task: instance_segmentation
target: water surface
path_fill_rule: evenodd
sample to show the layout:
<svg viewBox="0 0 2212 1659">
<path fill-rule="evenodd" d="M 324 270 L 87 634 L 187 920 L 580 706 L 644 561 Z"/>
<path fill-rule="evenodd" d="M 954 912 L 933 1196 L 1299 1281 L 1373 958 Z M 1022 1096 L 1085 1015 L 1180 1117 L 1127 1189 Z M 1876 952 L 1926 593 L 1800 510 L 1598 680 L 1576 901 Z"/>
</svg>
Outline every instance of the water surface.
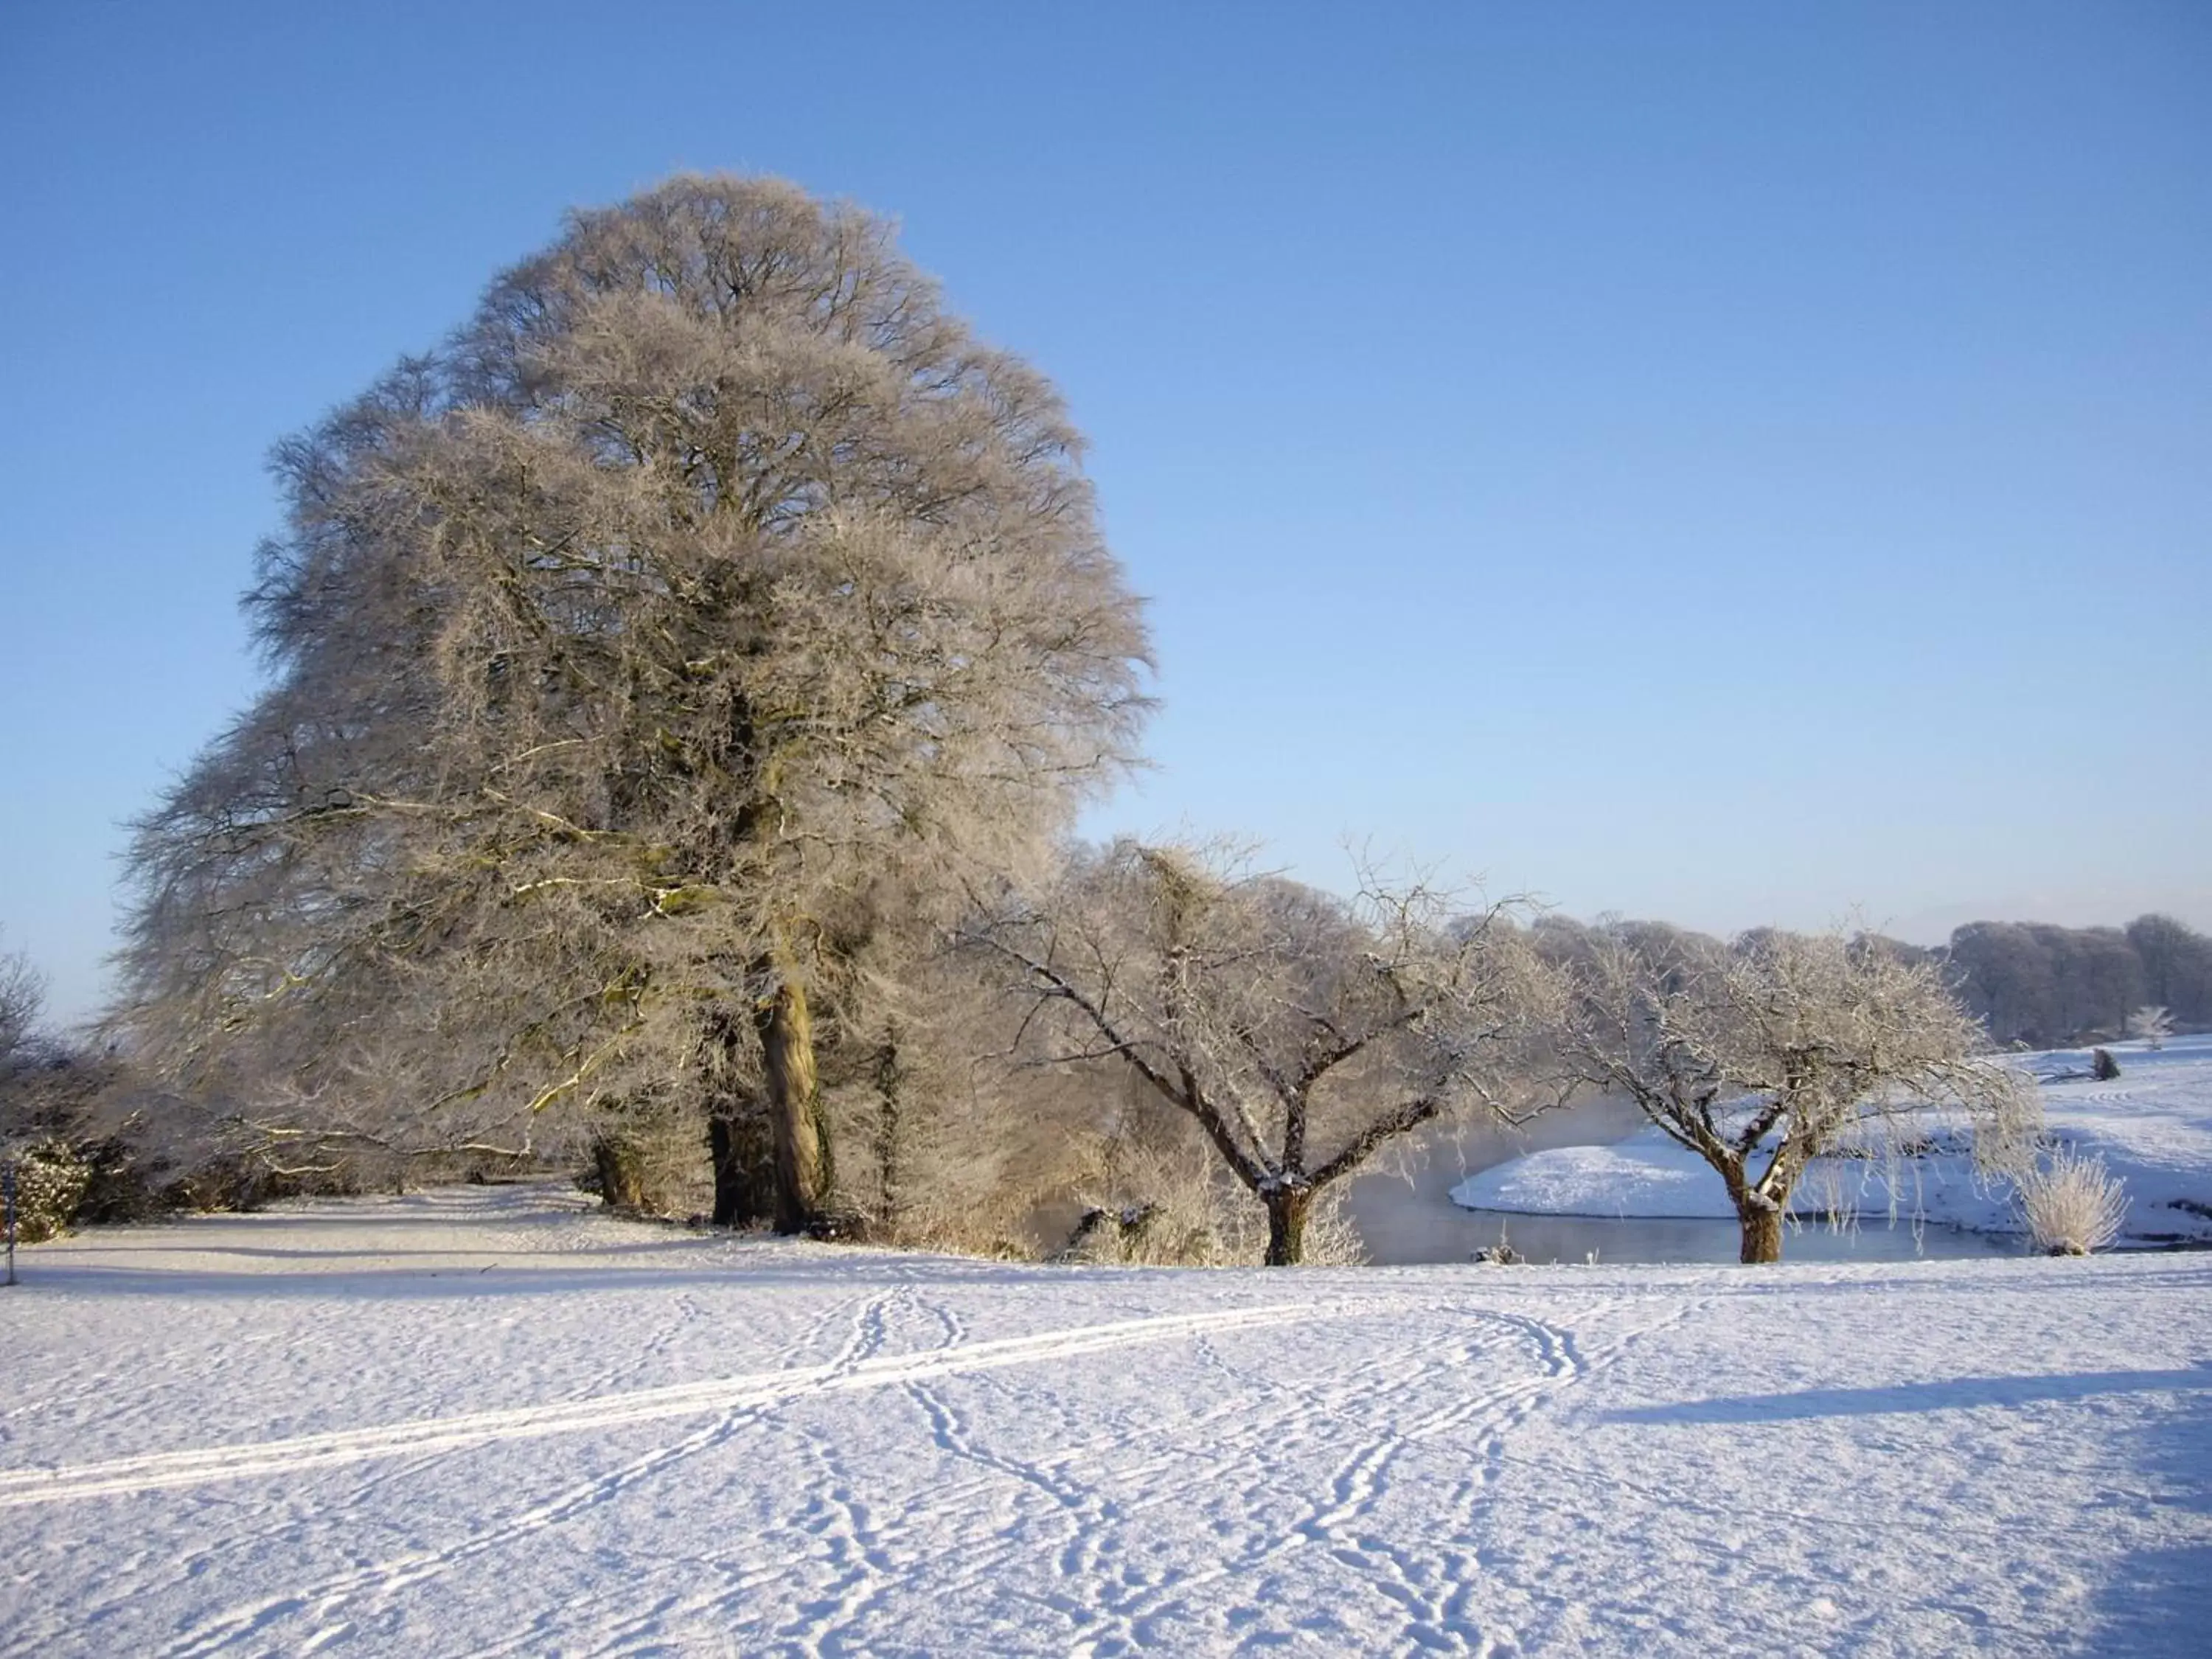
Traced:
<svg viewBox="0 0 2212 1659">
<path fill-rule="evenodd" d="M 1407 1174 L 1372 1173 L 1352 1181 L 1346 1203 L 1373 1264 L 1386 1266 L 1463 1262 L 1504 1237 L 1530 1262 L 1664 1263 L 1733 1262 L 1739 1259 L 1740 1233 L 1733 1220 L 1523 1215 L 1467 1209 L 1451 1202 L 1449 1192 L 1468 1175 L 1534 1151 L 1563 1146 L 1612 1144 L 1642 1127 L 1643 1117 L 1626 1102 L 1601 1099 L 1538 1119 L 1523 1131 L 1486 1127 L 1437 1134 L 1417 1148 L 1414 1164 Z M 1932 1226 L 1917 1229 L 1876 1216 L 1842 1232 L 1813 1221 L 1784 1235 L 1784 1261 L 1884 1261 L 2016 1255 L 2025 1249 L 2022 1239 Z"/>
</svg>

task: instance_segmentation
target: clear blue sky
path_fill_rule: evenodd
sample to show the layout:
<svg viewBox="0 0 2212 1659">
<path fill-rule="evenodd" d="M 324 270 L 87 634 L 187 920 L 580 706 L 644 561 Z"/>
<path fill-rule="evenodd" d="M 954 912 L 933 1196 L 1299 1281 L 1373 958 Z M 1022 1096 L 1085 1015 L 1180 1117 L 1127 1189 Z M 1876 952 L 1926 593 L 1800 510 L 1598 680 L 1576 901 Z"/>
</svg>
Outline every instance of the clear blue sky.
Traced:
<svg viewBox="0 0 2212 1659">
<path fill-rule="evenodd" d="M 1249 831 L 1308 878 L 1340 882 L 1346 833 L 1591 914 L 1613 908 L 1712 928 L 1821 922 L 1851 905 L 1924 937 L 1974 913 L 2114 921 L 2155 905 L 2212 925 L 2212 5 L 2172 3 L 976 6 L 17 4 L 0 5 L 0 926 L 50 971 L 64 1014 L 98 1001 L 118 828 L 253 690 L 234 599 L 274 512 L 266 447 L 462 319 L 492 271 L 549 240 L 565 206 L 610 202 L 679 167 L 767 170 L 903 216 L 908 248 L 986 332 L 1053 374 L 1087 432 L 1112 538 L 1151 606 L 1162 667 L 1154 773 L 1091 826 Z"/>
</svg>

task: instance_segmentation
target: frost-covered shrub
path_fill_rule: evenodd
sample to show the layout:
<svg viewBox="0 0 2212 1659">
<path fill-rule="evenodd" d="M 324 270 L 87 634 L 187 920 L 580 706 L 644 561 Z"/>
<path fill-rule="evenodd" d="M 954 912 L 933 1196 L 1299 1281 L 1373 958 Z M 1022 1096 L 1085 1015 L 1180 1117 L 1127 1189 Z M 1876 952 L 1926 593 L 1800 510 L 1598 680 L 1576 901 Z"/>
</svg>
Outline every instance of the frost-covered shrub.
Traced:
<svg viewBox="0 0 2212 1659">
<path fill-rule="evenodd" d="M 79 1206 L 93 1174 L 92 1166 L 64 1141 L 52 1140 L 33 1144 L 6 1156 L 14 1165 L 15 1180 L 15 1216 L 19 1243 L 39 1243 L 69 1231 L 77 1218 Z"/>
<path fill-rule="evenodd" d="M 173 1191 L 183 1172 L 211 1156 L 210 1143 L 179 1130 L 173 1116 L 149 1097 L 126 1062 L 57 1041 L 40 1040 L 0 1065 L 0 1158 L 25 1158 L 24 1183 L 40 1191 L 41 1224 L 60 1230 L 143 1219 L 175 1206 L 182 1196 Z"/>
<path fill-rule="evenodd" d="M 1230 1183 L 1193 1147 L 1170 1145 L 1164 1148 L 1120 1146 L 1079 1193 L 1086 1208 L 1060 1259 L 1086 1262 L 1204 1267 L 1250 1265 L 1263 1255 L 1268 1238 L 1267 1210 L 1242 1187 Z M 1327 1188 L 1316 1195 L 1304 1223 L 1303 1266 L 1353 1266 L 1364 1262 L 1364 1245 L 1342 1207 L 1340 1190 Z"/>
<path fill-rule="evenodd" d="M 2124 1182 L 2108 1173 L 2101 1157 L 2084 1157 L 2070 1146 L 2055 1147 L 2039 1166 L 2020 1179 L 2020 1202 L 2033 1243 L 2039 1250 L 2053 1255 L 2086 1255 L 2107 1246 L 2118 1236 L 2128 1211 Z"/>
<path fill-rule="evenodd" d="M 1474 1252 L 1470 1259 L 1477 1264 L 1503 1266 L 1522 1265 L 1527 1258 L 1511 1245 L 1502 1227 L 1499 1238 L 1495 1244 L 1484 1247 Z"/>
</svg>

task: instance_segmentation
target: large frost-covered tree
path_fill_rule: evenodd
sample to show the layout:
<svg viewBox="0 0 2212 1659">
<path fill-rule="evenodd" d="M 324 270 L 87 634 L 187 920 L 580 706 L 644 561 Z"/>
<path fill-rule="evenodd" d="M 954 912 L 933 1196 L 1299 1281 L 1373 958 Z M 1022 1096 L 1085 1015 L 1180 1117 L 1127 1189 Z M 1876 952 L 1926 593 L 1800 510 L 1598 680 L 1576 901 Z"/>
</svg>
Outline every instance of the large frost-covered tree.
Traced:
<svg viewBox="0 0 2212 1659">
<path fill-rule="evenodd" d="M 766 1103 L 780 1226 L 814 1220 L 827 1188 L 809 992 L 891 877 L 915 901 L 1032 857 L 1079 798 L 1128 760 L 1141 717 L 1142 620 L 1098 530 L 1077 435 L 1051 386 L 1020 360 L 981 343 L 896 249 L 885 222 L 769 179 L 684 176 L 612 209 L 575 214 L 556 244 L 498 277 L 468 325 L 276 453 L 289 512 L 247 603 L 275 672 L 269 690 L 143 821 L 131 866 L 139 896 L 125 954 L 125 1020 L 150 1058 L 210 1089 L 283 1088 L 295 1116 L 332 1112 L 371 1073 L 385 1099 L 408 1098 L 424 1145 L 516 1132 L 552 1103 L 611 1105 L 664 1091 L 675 1073 Z"/>
<path fill-rule="evenodd" d="M 1892 1158 L 1907 1156 L 1934 1127 L 1955 1120 L 1974 1130 L 1976 1158 L 1992 1170 L 2019 1170 L 2031 1153 L 2040 1112 L 2030 1086 L 1981 1053 L 1987 1036 L 1945 988 L 1941 964 L 1839 930 L 1814 936 L 1762 929 L 1727 944 L 1674 930 L 1617 923 L 1597 930 L 1569 967 L 1572 989 L 1556 1041 L 1570 1070 L 1583 1082 L 1626 1096 L 1670 1139 L 1702 1157 L 1722 1178 L 1740 1218 L 1744 1262 L 1778 1261 L 1792 1194 L 1813 1159 L 1832 1154 Z"/>
</svg>

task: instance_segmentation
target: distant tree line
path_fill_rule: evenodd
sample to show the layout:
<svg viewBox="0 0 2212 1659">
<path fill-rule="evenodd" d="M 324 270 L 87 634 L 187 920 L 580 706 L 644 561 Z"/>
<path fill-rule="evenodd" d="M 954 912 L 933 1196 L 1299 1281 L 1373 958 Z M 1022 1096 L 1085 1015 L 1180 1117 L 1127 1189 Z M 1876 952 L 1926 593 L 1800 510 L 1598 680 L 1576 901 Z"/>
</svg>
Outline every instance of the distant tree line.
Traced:
<svg viewBox="0 0 2212 1659">
<path fill-rule="evenodd" d="M 1903 963 L 1933 965 L 1995 1046 L 2039 1048 L 2118 1040 L 2130 1034 L 2131 1018 L 2146 1006 L 2165 1009 L 2176 1029 L 2212 1026 L 2212 939 L 2168 916 L 2149 913 L 2122 927 L 2071 928 L 2033 922 L 1977 921 L 1957 928 L 1946 946 L 1922 947 L 1884 938 L 1881 946 Z M 1549 915 L 1535 924 L 1547 951 L 1561 960 L 1587 960 L 1597 932 L 1569 918 Z M 1717 942 L 1660 921 L 1626 921 L 1612 926 L 1655 952 L 1710 947 Z M 1770 931 L 1759 929 L 1744 936 L 1754 941 Z"/>
<path fill-rule="evenodd" d="M 2044 924 L 1978 921 L 1955 930 L 1945 953 L 1957 992 L 1966 1008 L 1983 1019 L 1994 1042 L 2037 1048 L 2113 1040 L 2127 1035 L 2129 1017 L 2146 1005 L 2165 1008 L 2180 1030 L 2212 1025 L 2212 939 L 2168 916 L 2150 913 L 2119 927 L 2069 928 Z"/>
</svg>

